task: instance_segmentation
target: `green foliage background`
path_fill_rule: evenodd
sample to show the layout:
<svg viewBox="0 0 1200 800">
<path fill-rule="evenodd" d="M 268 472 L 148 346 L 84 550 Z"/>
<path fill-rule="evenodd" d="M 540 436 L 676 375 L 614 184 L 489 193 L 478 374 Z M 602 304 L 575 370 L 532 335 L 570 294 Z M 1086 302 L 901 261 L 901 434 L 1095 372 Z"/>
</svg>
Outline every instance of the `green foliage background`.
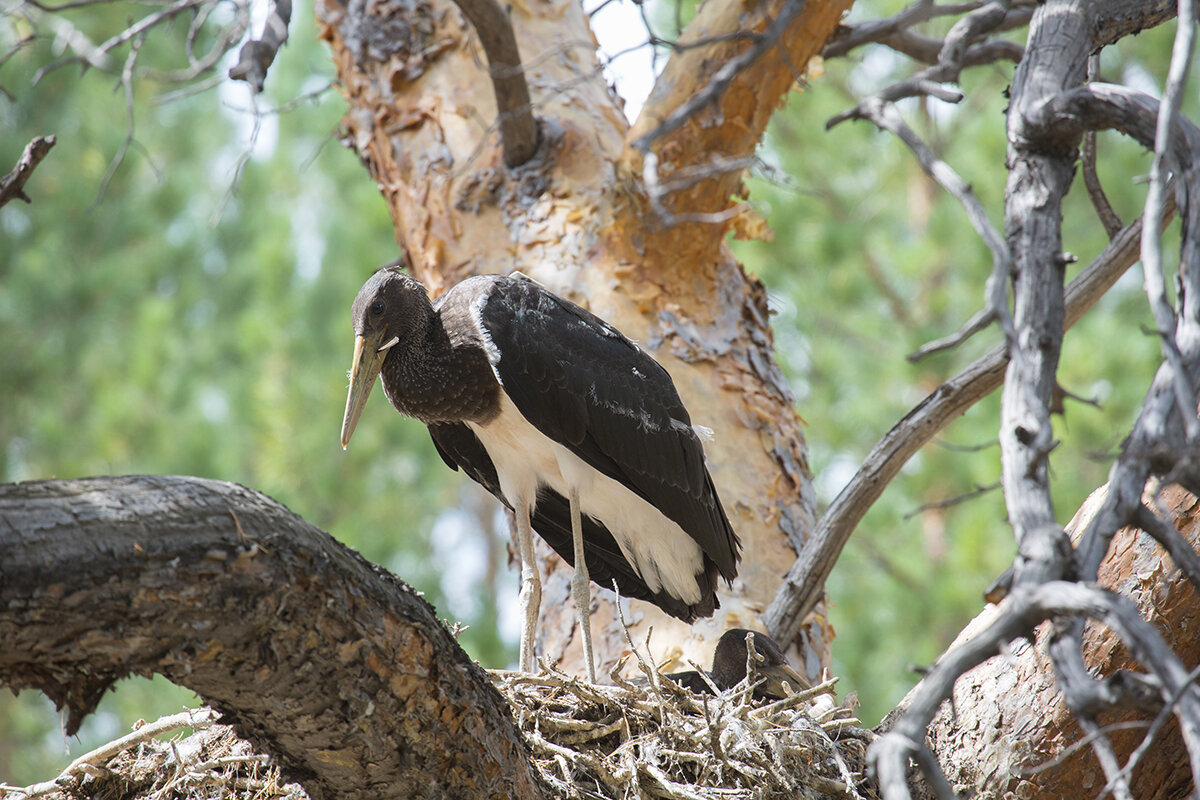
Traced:
<svg viewBox="0 0 1200 800">
<path fill-rule="evenodd" d="M 344 104 L 333 89 L 311 95 L 331 80 L 333 70 L 306 9 L 297 9 L 289 43 L 270 74 L 258 149 L 246 144 L 251 99 L 242 87 L 156 104 L 161 87 L 138 84 L 136 144 L 105 186 L 106 172 L 126 133 L 125 108 L 112 76 L 59 68 L 31 86 L 36 70 L 59 54 L 52 38 L 35 38 L 0 66 L 0 166 L 6 171 L 32 136 L 54 132 L 59 142 L 27 187 L 35 203 L 0 209 L 0 480 L 123 473 L 185 473 L 236 481 L 265 492 L 416 585 L 446 616 L 471 624 L 461 641 L 486 667 L 510 664 L 514 651 L 497 626 L 497 595 L 516 591 L 490 511 L 436 458 L 423 427 L 377 408 L 373 424 L 362 425 L 348 454 L 337 443 L 350 347 L 348 304 L 367 273 L 398 254 L 385 205 L 355 157 L 335 140 Z M 778 356 L 798 396 L 822 504 L 831 500 L 876 440 L 924 395 L 999 340 L 990 330 L 958 349 L 912 366 L 903 355 L 959 326 L 980 305 L 991 258 L 954 201 L 927 181 L 898 141 L 858 122 L 825 132 L 822 123 L 869 91 L 911 72 L 912 64 L 875 49 L 835 62 L 776 118 L 761 154 L 771 168 L 750 181 L 751 197 L 775 229 L 774 242 L 734 243 L 739 256 L 772 292 Z M 909 665 L 929 663 L 981 606 L 980 592 L 1013 556 L 999 491 L 948 507 L 920 509 L 999 480 L 998 396 L 980 403 L 914 459 L 863 522 L 829 583 L 836 672 L 861 699 L 863 720 L 877 721 L 916 679 Z M 1059 512 L 1063 521 L 1104 476 L 1157 362 L 1158 344 L 1138 329 L 1149 322 L 1137 274 L 1131 274 L 1068 336 L 1061 379 L 1068 391 L 1100 400 L 1101 408 L 1070 402 L 1057 428 L 1064 442 L 1052 459 Z M 129 724 L 197 701 L 164 681 L 132 680 L 118 687 L 76 740 L 65 743 L 48 702 L 29 693 L 0 696 L 0 782 L 22 784 L 48 778 L 73 754 L 126 731 Z M 906 117 L 974 187 L 998 225 L 1002 222 L 1005 88 L 1013 73 L 1003 64 L 967 73 L 963 107 L 905 105 Z M 478 520 L 488 559 L 477 587 L 444 583 L 441 512 L 464 504 Z M 1124 220 L 1139 214 L 1143 190 L 1131 180 L 1149 169 L 1146 154 L 1117 136 L 1101 137 L 1101 176 Z M 1105 76 L 1142 82 L 1165 75 L 1173 25 L 1105 50 Z M 1066 214 L 1067 247 L 1085 266 L 1106 240 L 1078 181 Z M 72 18 L 96 39 L 123 28 L 131 7 L 116 3 Z M 179 52 L 181 30 L 145 43 L 145 57 L 166 60 Z M 0 18 L 0 42 L 6 52 L 29 33 L 23 21 Z M 892 13 L 896 3 L 858 4 L 856 18 Z"/>
</svg>

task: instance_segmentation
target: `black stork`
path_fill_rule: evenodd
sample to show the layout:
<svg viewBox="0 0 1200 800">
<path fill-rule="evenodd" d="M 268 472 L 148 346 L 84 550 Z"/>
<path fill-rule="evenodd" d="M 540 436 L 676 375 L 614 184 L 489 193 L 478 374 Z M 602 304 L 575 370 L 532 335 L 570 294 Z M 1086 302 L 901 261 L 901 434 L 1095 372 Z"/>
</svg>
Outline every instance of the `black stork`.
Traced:
<svg viewBox="0 0 1200 800">
<path fill-rule="evenodd" d="M 534 636 L 540 601 L 540 583 L 534 559 L 533 530 L 575 569 L 571 593 L 578 609 L 589 680 L 595 682 L 589 622 L 589 575 L 602 586 L 616 585 L 623 595 L 646 600 L 685 622 L 711 615 L 719 605 L 716 593 L 718 575 L 729 583 L 736 577 L 741 549 L 706 467 L 702 443 L 666 369 L 608 323 L 523 277 L 479 276 L 466 279 L 432 302 L 422 284 L 394 267 L 384 267 L 369 278 L 353 301 L 352 318 L 356 338 L 341 439 L 344 448 L 351 438 L 377 376 L 381 375 L 385 394 L 397 411 L 426 423 L 438 453 L 452 469 L 461 469 L 515 512 L 522 569 L 520 661 L 524 672 L 534 668 Z"/>
<path fill-rule="evenodd" d="M 751 636 L 757 658 L 756 671 L 761 682 L 754 691 L 754 697 L 782 699 L 792 693 L 811 688 L 811 683 L 790 666 L 782 648 L 770 637 L 765 634 L 744 629 L 730 629 L 723 634 L 715 648 L 712 669 L 709 675 L 713 684 L 722 691 L 731 689 L 745 679 L 747 672 L 747 637 Z M 696 670 L 665 674 L 668 678 L 696 693 L 713 694 L 710 685 Z"/>
</svg>

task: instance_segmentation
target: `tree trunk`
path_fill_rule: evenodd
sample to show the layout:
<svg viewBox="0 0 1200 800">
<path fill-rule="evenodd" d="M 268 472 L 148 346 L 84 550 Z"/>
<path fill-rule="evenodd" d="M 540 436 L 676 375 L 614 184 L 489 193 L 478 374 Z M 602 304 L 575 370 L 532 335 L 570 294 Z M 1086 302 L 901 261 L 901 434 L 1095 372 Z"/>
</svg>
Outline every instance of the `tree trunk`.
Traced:
<svg viewBox="0 0 1200 800">
<path fill-rule="evenodd" d="M 455 797 L 536 798 L 543 794 L 507 705 L 479 667 L 461 650 L 427 603 L 409 587 L 268 498 L 237 485 L 193 478 L 134 477 L 0 484 L 0 685 L 41 690 L 68 712 L 67 733 L 71 735 L 114 682 L 127 675 L 158 673 L 197 692 L 259 750 L 278 757 L 286 775 L 302 782 L 312 798 Z"/>
<path fill-rule="evenodd" d="M 790 391 L 773 358 L 765 290 L 734 259 L 724 240 L 730 228 L 747 228 L 729 198 L 740 191 L 741 175 L 771 116 L 811 56 L 817 53 L 849 2 L 745 5 L 735 0 L 705 2 L 681 41 L 718 40 L 675 53 L 632 130 L 602 75 L 586 16 L 576 0 L 512 4 L 509 11 L 530 83 L 542 141 L 537 156 L 517 169 L 505 169 L 495 124 L 495 103 L 478 38 L 450 0 L 346 4 L 327 0 L 316 9 L 351 108 L 343 123 L 346 135 L 382 189 L 415 272 L 435 295 L 470 274 L 519 270 L 609 320 L 655 355 L 671 373 L 695 422 L 716 430 L 707 456 L 722 499 L 745 548 L 738 582 L 720 592 L 721 610 L 691 628 L 640 602 L 624 612 L 636 642 L 653 625 L 656 659 L 707 661 L 717 636 L 730 626 L 762 627 L 760 616 L 813 524 L 815 504 L 800 424 Z M 539 651 L 577 673 L 581 669 L 566 567 L 541 547 L 544 582 Z M 670 133 L 657 139 L 643 138 L 716 79 L 720 69 L 751 46 L 746 39 L 721 40 L 723 34 L 764 32 L 777 16 L 797 10 L 777 44 L 732 77 L 726 89 Z M 601 675 L 628 649 L 608 591 L 593 593 L 593 626 Z M 821 606 L 799 636 L 803 662 L 811 676 L 828 666 L 829 634 Z M 658 170 L 647 171 L 639 140 L 648 142 Z M 691 174 L 669 193 L 651 191 Z"/>
<path fill-rule="evenodd" d="M 1091 746 L 1070 748 L 1084 737 L 1059 692 L 1045 645 L 1049 629 L 1044 623 L 1032 641 L 1014 642 L 1010 658 L 996 657 L 967 674 L 955 686 L 953 704 L 944 704 L 930 731 L 931 743 L 956 789 L 977 798 L 1046 797 L 1098 797 L 1105 780 Z M 1146 617 L 1155 623 L 1189 669 L 1200 663 L 1200 599 L 1186 577 L 1148 534 L 1125 529 L 1118 535 L 1100 572 L 1100 584 L 1134 598 Z M 1132 778 L 1139 799 L 1187 797 L 1192 790 L 1188 755 L 1173 723 L 1149 751 Z M 1085 662 L 1094 675 L 1106 676 L 1135 665 L 1117 636 L 1111 630 L 1090 623 L 1085 636 Z M 1177 529 L 1194 549 L 1200 547 L 1200 500 L 1178 487 L 1168 487 L 1158 501 L 1172 516 Z M 1151 716 L 1131 712 L 1100 717 L 1105 726 L 1142 720 L 1127 730 L 1112 729 L 1109 734 L 1122 762 L 1144 738 Z M 1105 487 L 1088 498 L 1069 526 L 1076 539 L 1103 505 Z M 996 606 L 990 606 L 965 628 L 950 649 L 970 639 L 995 616 Z"/>
</svg>

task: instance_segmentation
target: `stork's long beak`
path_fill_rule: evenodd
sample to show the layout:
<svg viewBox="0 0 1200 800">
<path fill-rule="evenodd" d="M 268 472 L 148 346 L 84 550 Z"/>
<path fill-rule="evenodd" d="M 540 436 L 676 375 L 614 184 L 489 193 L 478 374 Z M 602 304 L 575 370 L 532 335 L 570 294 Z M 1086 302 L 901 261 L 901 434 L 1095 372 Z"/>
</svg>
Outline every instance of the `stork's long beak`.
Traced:
<svg viewBox="0 0 1200 800">
<path fill-rule="evenodd" d="M 785 664 L 768 666 L 759 664 L 758 675 L 764 681 L 756 691 L 767 696 L 778 699 L 783 699 L 792 694 L 811 688 L 811 684 L 790 666 Z"/>
<path fill-rule="evenodd" d="M 341 432 L 341 445 L 346 448 L 356 427 L 387 354 L 388 347 L 383 347 L 383 333 L 365 337 L 361 335 L 356 336 L 348 395 Z"/>
</svg>

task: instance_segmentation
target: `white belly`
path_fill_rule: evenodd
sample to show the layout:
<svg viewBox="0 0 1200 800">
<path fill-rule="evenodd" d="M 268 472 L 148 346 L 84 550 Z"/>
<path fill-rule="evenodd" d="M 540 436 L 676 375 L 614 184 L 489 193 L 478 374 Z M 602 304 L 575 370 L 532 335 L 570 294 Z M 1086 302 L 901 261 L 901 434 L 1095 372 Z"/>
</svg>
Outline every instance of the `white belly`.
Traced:
<svg viewBox="0 0 1200 800">
<path fill-rule="evenodd" d="M 689 604 L 699 603 L 702 595 L 695 576 L 703 571 L 703 554 L 698 544 L 676 524 L 643 499 L 616 481 L 594 470 L 563 446 L 546 437 L 524 418 L 502 391 L 500 414 L 485 426 L 468 423 L 492 458 L 504 496 L 514 508 L 526 502 L 531 508 L 535 507 L 538 487 L 544 484 L 568 499 L 573 488 L 579 493 L 581 512 L 601 522 L 612 534 L 625 558 L 653 592 L 663 591 Z"/>
</svg>

